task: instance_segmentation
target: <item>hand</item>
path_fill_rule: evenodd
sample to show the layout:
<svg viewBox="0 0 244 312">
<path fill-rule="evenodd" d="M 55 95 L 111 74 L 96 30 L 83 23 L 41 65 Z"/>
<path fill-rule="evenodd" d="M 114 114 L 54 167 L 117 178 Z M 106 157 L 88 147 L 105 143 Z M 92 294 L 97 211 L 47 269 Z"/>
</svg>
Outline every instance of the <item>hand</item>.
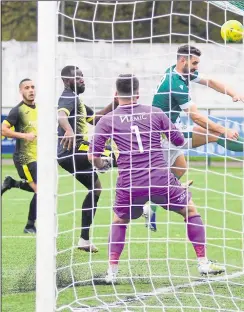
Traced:
<svg viewBox="0 0 244 312">
<path fill-rule="evenodd" d="M 99 172 L 104 173 L 109 170 L 110 170 L 111 166 L 112 166 L 112 162 L 111 158 L 105 157 L 107 158 L 102 158 L 103 162 L 103 168 L 102 166 L 99 170 Z"/>
<path fill-rule="evenodd" d="M 236 140 L 238 139 L 239 135 L 239 134 L 236 130 L 230 129 L 226 129 L 225 136 L 227 139 Z"/>
<path fill-rule="evenodd" d="M 24 138 L 24 140 L 29 141 L 31 142 L 35 140 L 37 136 L 35 136 L 37 135 L 31 132 L 29 133 L 25 133 Z"/>
<path fill-rule="evenodd" d="M 241 101 L 244 102 L 244 96 L 236 94 L 236 96 L 235 94 L 232 98 L 232 101 L 235 102 Z"/>
<path fill-rule="evenodd" d="M 60 145 L 63 145 L 64 150 L 71 150 L 73 146 L 74 138 L 74 134 L 73 130 L 70 129 L 65 132 L 63 137 L 60 143 Z"/>
</svg>

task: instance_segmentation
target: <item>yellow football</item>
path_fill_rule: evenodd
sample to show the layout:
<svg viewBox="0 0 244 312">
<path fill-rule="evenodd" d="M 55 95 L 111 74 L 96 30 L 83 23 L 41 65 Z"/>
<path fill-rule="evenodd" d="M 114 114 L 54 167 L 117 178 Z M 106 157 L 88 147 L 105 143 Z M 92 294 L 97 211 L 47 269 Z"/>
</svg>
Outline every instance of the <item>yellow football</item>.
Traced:
<svg viewBox="0 0 244 312">
<path fill-rule="evenodd" d="M 223 39 L 224 40 L 228 42 L 237 42 L 242 40 L 243 38 L 244 32 L 244 28 L 242 24 L 239 21 L 235 20 L 229 20 L 222 25 L 221 30 L 221 36 Z"/>
</svg>

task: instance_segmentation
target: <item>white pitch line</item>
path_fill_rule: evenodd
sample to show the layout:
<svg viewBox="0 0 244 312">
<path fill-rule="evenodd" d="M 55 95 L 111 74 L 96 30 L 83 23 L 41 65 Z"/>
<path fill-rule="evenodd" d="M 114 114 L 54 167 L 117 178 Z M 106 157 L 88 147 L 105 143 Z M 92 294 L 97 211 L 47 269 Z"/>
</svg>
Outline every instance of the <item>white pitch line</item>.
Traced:
<svg viewBox="0 0 244 312">
<path fill-rule="evenodd" d="M 97 307 L 91 308 L 78 308 L 72 309 L 72 312 L 94 312 L 101 311 L 101 309 L 107 309 L 110 307 L 112 308 L 124 306 L 124 303 L 126 308 L 128 308 L 127 307 L 126 303 L 135 302 L 140 300 L 145 300 L 149 297 L 161 295 L 171 293 L 175 293 L 176 290 L 192 287 L 200 286 L 204 284 L 211 284 L 215 282 L 228 281 L 228 280 L 233 278 L 237 278 L 243 275 L 244 275 L 244 271 L 239 271 L 241 272 L 236 272 L 229 275 L 214 277 L 210 279 L 206 279 L 199 281 L 172 286 L 165 287 L 156 289 L 154 292 L 136 294 L 135 298 L 128 299 L 123 301 L 124 300 L 122 300 L 108 304 L 105 304 Z"/>
<path fill-rule="evenodd" d="M 203 284 L 210 284 L 214 282 L 223 281 L 228 281 L 229 279 L 241 277 L 243 274 L 244 276 L 244 271 L 239 271 L 241 272 L 236 272 L 229 275 L 220 276 L 216 277 L 211 277 L 213 278 L 207 279 L 207 278 L 201 281 L 192 282 L 190 283 L 186 283 L 181 285 L 165 287 L 157 289 L 156 288 L 156 293 L 152 292 L 151 294 L 150 292 L 150 296 L 155 295 L 159 295 L 163 294 L 168 293 L 173 290 L 191 287 L 199 286 Z"/>
<path fill-rule="evenodd" d="M 25 236 L 2 236 L 2 238 L 6 238 L 4 239 L 8 238 L 17 239 L 15 238 L 24 239 L 32 239 L 37 237 L 33 234 L 28 234 Z"/>
</svg>

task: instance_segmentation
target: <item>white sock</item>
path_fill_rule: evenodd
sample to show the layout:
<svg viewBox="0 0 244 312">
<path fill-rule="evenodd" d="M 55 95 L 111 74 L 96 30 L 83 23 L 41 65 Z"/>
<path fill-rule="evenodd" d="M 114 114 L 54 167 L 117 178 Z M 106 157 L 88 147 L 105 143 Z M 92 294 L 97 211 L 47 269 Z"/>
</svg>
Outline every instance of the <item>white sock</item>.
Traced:
<svg viewBox="0 0 244 312">
<path fill-rule="evenodd" d="M 207 257 L 199 257 L 198 259 L 197 257 L 198 263 L 207 263 L 208 261 Z"/>
<path fill-rule="evenodd" d="M 117 274 L 118 272 L 118 264 L 110 264 L 109 267 L 109 271 L 111 271 L 113 273 Z"/>
</svg>

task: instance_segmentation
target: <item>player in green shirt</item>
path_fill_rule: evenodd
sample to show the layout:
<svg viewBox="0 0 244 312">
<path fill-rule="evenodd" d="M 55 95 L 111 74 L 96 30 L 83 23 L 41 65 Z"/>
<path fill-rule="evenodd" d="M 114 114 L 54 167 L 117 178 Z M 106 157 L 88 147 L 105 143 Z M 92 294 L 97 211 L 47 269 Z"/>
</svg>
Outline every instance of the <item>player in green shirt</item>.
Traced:
<svg viewBox="0 0 244 312">
<path fill-rule="evenodd" d="M 172 171 L 179 180 L 188 168 L 184 154 L 184 149 L 189 149 L 198 147 L 208 143 L 215 142 L 220 145 L 231 151 L 243 152 L 244 149 L 243 138 L 239 137 L 238 132 L 232 129 L 228 129 L 212 121 L 198 111 L 197 106 L 191 98 L 189 90 L 189 83 L 192 81 L 209 87 L 219 92 L 230 96 L 234 102 L 240 101 L 244 102 L 244 97 L 239 95 L 229 87 L 213 79 L 206 79 L 199 76 L 198 70 L 198 66 L 200 62 L 201 51 L 195 47 L 187 45 L 183 45 L 178 48 L 177 55 L 177 63 L 166 70 L 165 74 L 161 80 L 153 99 L 153 106 L 160 108 L 166 113 L 174 124 L 184 133 L 185 139 L 185 143 L 181 149 L 177 148 L 171 144 L 166 140 L 163 141 L 163 146 L 166 158 L 169 162 Z M 188 127 L 181 122 L 180 114 L 182 111 L 186 113 L 189 119 L 193 121 L 194 126 Z M 156 231 L 156 222 L 151 222 L 151 229 Z M 144 210 L 146 218 L 148 216 L 149 206 L 147 205 Z"/>
</svg>

